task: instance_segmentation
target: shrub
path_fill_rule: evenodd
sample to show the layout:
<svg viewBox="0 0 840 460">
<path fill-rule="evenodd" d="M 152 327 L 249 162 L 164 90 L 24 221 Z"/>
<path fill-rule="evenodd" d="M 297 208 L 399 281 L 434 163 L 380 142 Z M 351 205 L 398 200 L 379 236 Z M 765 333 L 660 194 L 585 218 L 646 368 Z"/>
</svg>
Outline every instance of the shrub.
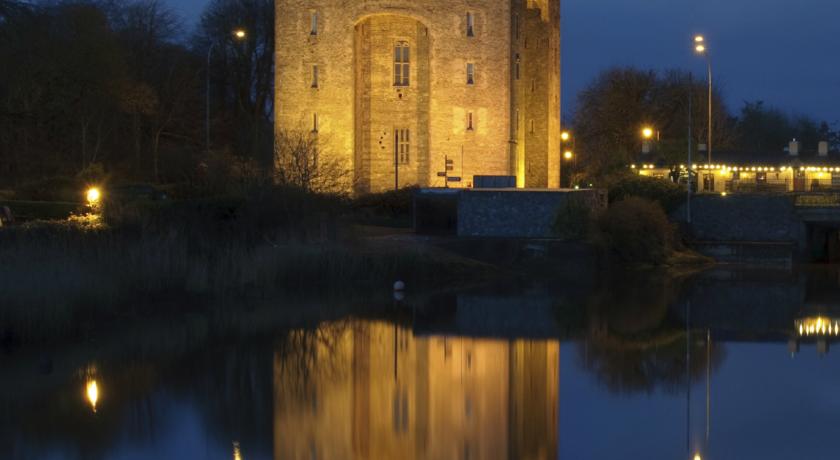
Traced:
<svg viewBox="0 0 840 460">
<path fill-rule="evenodd" d="M 631 174 L 633 175 L 624 175 L 612 181 L 609 188 L 609 203 L 617 202 L 632 196 L 644 198 L 659 203 L 666 212 L 670 212 L 674 210 L 682 203 L 686 196 L 684 188 L 668 180 Z"/>
<path fill-rule="evenodd" d="M 410 216 L 412 212 L 412 200 L 417 187 L 405 187 L 405 188 L 378 193 L 367 194 L 356 197 L 352 202 L 353 209 L 363 213 L 391 217 L 393 218 Z"/>
<path fill-rule="evenodd" d="M 596 221 L 600 239 L 609 251 L 617 256 L 624 262 L 644 264 L 660 264 L 664 263 L 673 246 L 673 229 L 664 211 L 658 203 L 640 197 L 630 197 L 610 205 L 609 209 L 600 215 Z"/>
<path fill-rule="evenodd" d="M 16 189 L 15 198 L 19 200 L 44 201 L 77 202 L 82 202 L 86 184 L 82 179 L 66 177 L 52 177 L 34 181 L 23 184 Z"/>
<path fill-rule="evenodd" d="M 570 240 L 581 239 L 585 237 L 588 233 L 591 221 L 591 207 L 586 204 L 577 194 L 570 194 L 568 204 L 557 211 L 552 228 L 553 232 L 559 238 Z"/>
</svg>

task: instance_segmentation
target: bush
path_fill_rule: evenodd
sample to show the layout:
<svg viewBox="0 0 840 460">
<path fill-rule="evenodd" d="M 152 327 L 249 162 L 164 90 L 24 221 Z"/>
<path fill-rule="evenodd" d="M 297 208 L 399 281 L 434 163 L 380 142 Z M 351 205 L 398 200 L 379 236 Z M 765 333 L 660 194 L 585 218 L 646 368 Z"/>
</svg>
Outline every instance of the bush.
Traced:
<svg viewBox="0 0 840 460">
<path fill-rule="evenodd" d="M 83 201 L 83 196 L 86 185 L 82 179 L 66 177 L 51 177 L 26 183 L 17 188 L 15 196 L 16 200 L 41 201 L 79 202 Z"/>
<path fill-rule="evenodd" d="M 613 180 L 609 188 L 609 203 L 617 202 L 632 196 L 644 198 L 659 203 L 666 212 L 670 212 L 676 209 L 686 198 L 686 192 L 684 188 L 668 180 L 631 174 L 627 174 Z"/>
<path fill-rule="evenodd" d="M 610 205 L 609 209 L 600 215 L 596 221 L 600 239 L 609 251 L 626 263 L 651 264 L 663 264 L 672 249 L 674 231 L 664 211 L 658 203 L 640 197 L 630 197 Z"/>
<path fill-rule="evenodd" d="M 591 207 L 586 204 L 577 194 L 570 194 L 568 204 L 560 209 L 555 217 L 552 229 L 554 234 L 560 238 L 570 240 L 582 239 L 586 236 L 589 230 L 591 222 Z"/>
</svg>

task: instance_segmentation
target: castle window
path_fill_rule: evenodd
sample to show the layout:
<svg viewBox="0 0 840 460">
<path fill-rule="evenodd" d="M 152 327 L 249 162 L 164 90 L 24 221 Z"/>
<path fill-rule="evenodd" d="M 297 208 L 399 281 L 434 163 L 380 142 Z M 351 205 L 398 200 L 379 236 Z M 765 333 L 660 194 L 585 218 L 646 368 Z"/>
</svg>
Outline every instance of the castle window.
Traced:
<svg viewBox="0 0 840 460">
<path fill-rule="evenodd" d="M 515 76 L 516 80 L 520 80 L 520 61 L 521 63 L 520 55 L 517 53 L 515 57 Z"/>
<path fill-rule="evenodd" d="M 474 120 L 473 113 L 469 111 L 467 119 L 467 130 L 469 131 L 473 131 L 474 129 Z"/>
<path fill-rule="evenodd" d="M 312 12 L 311 13 L 311 20 L 310 35 L 318 35 L 318 13 L 314 11 Z"/>
<path fill-rule="evenodd" d="M 473 37 L 475 36 L 474 29 L 475 29 L 474 24 L 474 17 L 473 13 L 468 12 L 466 16 L 466 35 L 469 37 Z"/>
<path fill-rule="evenodd" d="M 313 65 L 312 68 L 312 79 L 311 88 L 318 88 L 319 86 L 319 70 L 318 65 Z"/>
<path fill-rule="evenodd" d="M 313 133 L 317 133 L 318 132 L 319 122 L 317 113 L 313 113 L 313 124 L 312 131 Z"/>
<path fill-rule="evenodd" d="M 515 14 L 513 20 L 514 18 L 514 31 L 516 40 L 519 40 L 520 36 L 520 21 L 519 14 Z"/>
<path fill-rule="evenodd" d="M 520 110 L 516 108 L 515 115 L 515 119 L 513 125 L 513 131 L 514 137 L 518 136 L 518 132 L 520 116 Z"/>
<path fill-rule="evenodd" d="M 409 86 L 410 64 L 409 44 L 406 42 L 397 42 L 394 48 L 394 86 Z"/>
<path fill-rule="evenodd" d="M 532 93 L 536 91 L 536 81 L 537 80 L 533 79 L 531 81 L 531 91 Z"/>
<path fill-rule="evenodd" d="M 399 128 L 394 130 L 394 140 L 395 158 L 398 164 L 408 164 L 410 156 L 410 131 L 407 129 L 401 129 Z"/>
<path fill-rule="evenodd" d="M 467 76 L 467 84 L 472 86 L 475 82 L 475 65 L 472 63 L 467 63 L 467 70 L 466 68 Z"/>
<path fill-rule="evenodd" d="M 535 122 L 532 118 L 530 121 L 530 133 L 533 134 L 535 133 Z"/>
</svg>

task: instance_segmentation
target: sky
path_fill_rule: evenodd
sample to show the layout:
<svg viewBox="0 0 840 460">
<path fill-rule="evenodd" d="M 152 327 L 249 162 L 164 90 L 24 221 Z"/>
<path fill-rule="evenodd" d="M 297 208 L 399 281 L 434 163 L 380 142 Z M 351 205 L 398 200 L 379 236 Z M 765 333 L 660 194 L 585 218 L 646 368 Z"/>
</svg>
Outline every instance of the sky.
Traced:
<svg viewBox="0 0 840 460">
<path fill-rule="evenodd" d="M 714 79 L 723 93 L 731 112 L 737 113 L 746 101 L 763 100 L 766 104 L 792 114 L 808 115 L 820 121 L 840 122 L 840 0 L 562 0 L 563 74 L 563 114 L 574 112 L 576 96 L 602 71 L 616 65 L 628 65 L 646 69 L 685 69 L 701 74 L 705 73 L 705 61 L 693 53 L 692 38 L 702 32 L 707 38 L 712 60 Z M 166 0 L 191 25 L 197 23 L 207 0 Z"/>
</svg>

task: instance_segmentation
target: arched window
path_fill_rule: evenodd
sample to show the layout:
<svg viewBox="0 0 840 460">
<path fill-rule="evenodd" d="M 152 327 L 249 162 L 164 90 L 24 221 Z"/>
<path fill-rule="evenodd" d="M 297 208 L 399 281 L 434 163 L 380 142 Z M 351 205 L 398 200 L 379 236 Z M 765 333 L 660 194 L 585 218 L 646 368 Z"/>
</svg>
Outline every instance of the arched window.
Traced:
<svg viewBox="0 0 840 460">
<path fill-rule="evenodd" d="M 402 87 L 409 86 L 410 82 L 410 51 L 409 44 L 403 41 L 395 43 L 394 52 L 394 86 L 400 86 Z"/>
</svg>

